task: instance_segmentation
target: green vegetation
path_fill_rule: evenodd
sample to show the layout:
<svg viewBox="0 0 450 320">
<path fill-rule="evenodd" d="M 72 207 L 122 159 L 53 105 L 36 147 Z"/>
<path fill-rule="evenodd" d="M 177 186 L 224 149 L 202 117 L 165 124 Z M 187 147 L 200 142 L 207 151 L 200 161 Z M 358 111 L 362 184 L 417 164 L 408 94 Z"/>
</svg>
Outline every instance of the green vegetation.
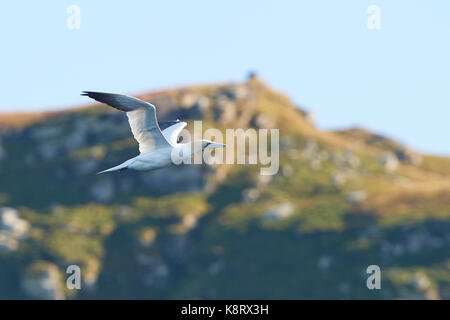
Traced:
<svg viewBox="0 0 450 320">
<path fill-rule="evenodd" d="M 116 164 L 136 154 L 136 142 L 131 138 L 125 115 L 105 107 L 97 106 L 53 114 L 27 117 L 27 123 L 18 122 L 10 115 L 0 123 L 9 128 L 0 135 L 0 208 L 12 207 L 29 226 L 18 220 L 16 227 L 26 234 L 0 237 L 0 298 L 64 298 L 75 299 L 108 298 L 121 299 L 238 298 L 307 299 L 313 298 L 360 299 L 426 298 L 431 299 L 450 298 L 450 181 L 450 158 L 420 155 L 391 140 L 361 129 L 332 132 L 318 131 L 307 117 L 284 96 L 253 79 L 249 83 L 178 89 L 145 96 L 157 105 L 161 119 L 205 119 L 204 128 L 267 127 L 280 128 L 280 172 L 275 176 L 259 176 L 259 166 L 237 165 L 172 167 L 153 172 L 126 172 L 97 176 L 96 172 Z M 65 288 L 66 267 L 75 264 L 82 269 L 82 291 L 72 291 Z M 366 288 L 366 267 L 372 264 L 380 265 L 382 272 L 382 291 L 371 291 Z M 392 168 L 379 161 L 379 154 L 390 152 L 398 162 Z M 44 278 L 53 283 L 52 290 L 44 290 L 39 283 Z"/>
</svg>

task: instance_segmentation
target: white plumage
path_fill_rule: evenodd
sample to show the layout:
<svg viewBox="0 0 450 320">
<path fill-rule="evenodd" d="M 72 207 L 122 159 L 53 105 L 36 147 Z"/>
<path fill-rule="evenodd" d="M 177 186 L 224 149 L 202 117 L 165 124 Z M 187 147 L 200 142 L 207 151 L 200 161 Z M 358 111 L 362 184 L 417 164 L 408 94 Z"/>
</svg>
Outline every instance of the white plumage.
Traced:
<svg viewBox="0 0 450 320">
<path fill-rule="evenodd" d="M 144 170 L 152 170 L 164 167 L 173 163 L 172 158 L 172 154 L 181 154 L 187 157 L 191 157 L 195 152 L 222 147 L 226 145 L 206 140 L 197 141 L 180 144 L 177 143 L 177 138 L 181 131 L 187 124 L 186 122 L 178 122 L 161 132 L 157 119 L 155 106 L 149 103 L 130 96 L 116 94 L 84 91 L 82 94 L 122 111 L 126 112 L 128 118 L 132 133 L 139 145 L 140 155 L 126 161 L 119 165 L 98 173 L 103 173 L 128 169 L 143 171 Z M 198 145 L 198 148 L 193 147 Z"/>
</svg>

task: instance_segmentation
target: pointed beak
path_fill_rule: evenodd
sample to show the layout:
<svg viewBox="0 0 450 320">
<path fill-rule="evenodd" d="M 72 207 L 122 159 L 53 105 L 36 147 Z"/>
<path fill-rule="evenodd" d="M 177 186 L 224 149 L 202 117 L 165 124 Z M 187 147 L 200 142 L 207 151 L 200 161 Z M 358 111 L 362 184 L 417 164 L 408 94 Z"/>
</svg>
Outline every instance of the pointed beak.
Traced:
<svg viewBox="0 0 450 320">
<path fill-rule="evenodd" d="M 226 147 L 226 144 L 217 143 L 213 143 L 209 145 L 208 148 L 209 149 L 222 148 Z"/>
</svg>

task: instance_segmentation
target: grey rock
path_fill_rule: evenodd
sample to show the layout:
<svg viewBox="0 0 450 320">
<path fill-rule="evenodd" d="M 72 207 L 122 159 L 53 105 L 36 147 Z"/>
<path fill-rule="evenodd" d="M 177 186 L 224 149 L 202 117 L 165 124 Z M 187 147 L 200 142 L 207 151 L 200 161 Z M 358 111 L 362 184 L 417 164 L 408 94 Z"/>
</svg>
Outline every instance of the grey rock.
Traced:
<svg viewBox="0 0 450 320">
<path fill-rule="evenodd" d="M 210 107 L 211 103 L 210 99 L 208 97 L 204 96 L 200 96 L 197 100 L 196 103 L 200 110 L 202 110 L 204 112 Z"/>
<path fill-rule="evenodd" d="M 249 91 L 247 86 L 245 85 L 239 85 L 235 84 L 237 85 L 231 85 L 225 88 L 220 92 L 225 95 L 229 98 L 233 100 L 241 100 L 246 99 L 249 95 Z"/>
<path fill-rule="evenodd" d="M 261 129 L 270 129 L 275 128 L 275 122 L 273 118 L 268 115 L 264 114 L 258 114 L 254 119 L 254 124 L 256 128 Z"/>
<path fill-rule="evenodd" d="M 412 277 L 411 281 L 399 289 L 400 298 L 412 300 L 436 300 L 440 299 L 439 293 L 428 276 L 422 272 L 418 272 Z"/>
<path fill-rule="evenodd" d="M 396 152 L 397 157 L 400 161 L 408 164 L 415 165 L 415 166 L 420 165 L 422 161 L 422 157 L 418 154 L 412 151 L 407 149 L 404 149 Z"/>
<path fill-rule="evenodd" d="M 305 145 L 301 152 L 301 156 L 306 159 L 311 159 L 317 154 L 319 149 L 318 145 L 315 141 L 309 140 L 308 140 Z"/>
<path fill-rule="evenodd" d="M 358 203 L 363 201 L 367 198 L 367 194 L 366 191 L 362 190 L 358 190 L 350 192 L 347 196 L 346 199 L 346 200 L 351 203 Z"/>
<path fill-rule="evenodd" d="M 335 154 L 333 158 L 334 158 L 334 162 L 338 168 L 345 169 L 355 169 L 359 167 L 360 166 L 360 162 L 359 158 L 351 151 L 349 150 L 345 150 L 340 154 Z"/>
<path fill-rule="evenodd" d="M 282 165 L 282 172 L 283 176 L 288 177 L 292 177 L 292 176 L 294 172 L 294 168 L 293 170 L 292 166 L 288 165 L 284 165 L 283 167 Z"/>
<path fill-rule="evenodd" d="M 257 178 L 257 185 L 260 186 L 266 186 L 270 184 L 273 180 L 273 175 L 258 175 Z"/>
<path fill-rule="evenodd" d="M 382 164 L 385 170 L 389 172 L 393 172 L 397 169 L 399 161 L 398 160 L 395 154 L 391 152 L 383 152 L 377 156 L 378 161 Z"/>
<path fill-rule="evenodd" d="M 305 110 L 301 108 L 299 108 L 302 114 L 306 121 L 312 125 L 314 125 L 315 121 L 314 113 L 310 111 Z"/>
<path fill-rule="evenodd" d="M 236 104 L 225 96 L 221 96 L 217 98 L 216 104 L 214 108 L 214 116 L 215 120 L 220 122 L 223 123 L 228 123 L 236 119 L 237 113 L 237 108 Z"/>
<path fill-rule="evenodd" d="M 295 210 L 295 208 L 293 204 L 289 202 L 284 202 L 286 203 L 281 203 L 271 207 L 268 211 L 267 210 L 262 218 L 266 221 L 275 221 L 285 219 L 293 215 Z"/>
<path fill-rule="evenodd" d="M 6 253 L 17 250 L 19 245 L 19 241 L 16 239 L 0 231 L 0 253 Z"/>
<path fill-rule="evenodd" d="M 22 279 L 22 288 L 28 296 L 35 299 L 54 300 L 61 300 L 65 299 L 64 291 L 63 291 L 61 283 L 61 276 L 59 271 L 56 265 L 50 263 L 40 264 L 40 269 L 32 272 L 28 272 Z"/>
<path fill-rule="evenodd" d="M 245 203 L 249 203 L 253 202 L 258 199 L 258 198 L 260 194 L 259 190 L 256 188 L 252 188 L 244 190 L 243 195 L 243 199 L 241 200 Z"/>
<path fill-rule="evenodd" d="M 30 226 L 28 221 L 19 217 L 19 212 L 15 209 L 6 207 L 2 207 L 0 210 L 0 231 L 18 239 L 23 239 L 29 231 Z"/>
<path fill-rule="evenodd" d="M 208 97 L 191 93 L 186 93 L 181 96 L 179 104 L 180 105 L 182 109 L 191 110 L 191 113 L 197 113 L 200 115 L 202 115 L 208 110 L 211 105 L 211 101 Z"/>
<path fill-rule="evenodd" d="M 343 172 L 336 172 L 336 173 L 332 175 L 331 180 L 332 184 L 336 186 L 340 186 L 344 184 L 346 182 L 347 178 L 346 174 Z"/>
<path fill-rule="evenodd" d="M 198 99 L 198 95 L 191 93 L 186 93 L 182 95 L 180 101 L 180 106 L 185 109 L 187 109 L 193 107 Z"/>
</svg>

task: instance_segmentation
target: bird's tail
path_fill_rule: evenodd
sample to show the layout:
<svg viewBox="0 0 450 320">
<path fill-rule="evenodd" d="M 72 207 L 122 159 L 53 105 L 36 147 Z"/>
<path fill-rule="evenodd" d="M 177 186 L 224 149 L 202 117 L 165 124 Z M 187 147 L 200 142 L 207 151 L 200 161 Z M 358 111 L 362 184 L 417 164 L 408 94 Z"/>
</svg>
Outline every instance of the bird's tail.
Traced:
<svg viewBox="0 0 450 320">
<path fill-rule="evenodd" d="M 106 172 L 122 171 L 128 169 L 128 164 L 130 164 L 126 162 L 122 164 L 108 169 L 102 171 L 97 173 L 97 174 L 108 173 Z"/>
</svg>

